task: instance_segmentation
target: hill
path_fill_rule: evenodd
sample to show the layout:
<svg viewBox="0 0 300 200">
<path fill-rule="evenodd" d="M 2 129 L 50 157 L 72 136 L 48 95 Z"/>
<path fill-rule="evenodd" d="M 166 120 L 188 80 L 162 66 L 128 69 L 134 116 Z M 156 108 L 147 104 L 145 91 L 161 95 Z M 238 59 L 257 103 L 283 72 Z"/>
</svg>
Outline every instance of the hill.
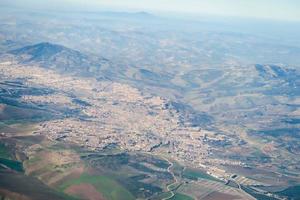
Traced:
<svg viewBox="0 0 300 200">
<path fill-rule="evenodd" d="M 78 51 L 57 44 L 53 44 L 48 42 L 44 42 L 33 45 L 27 46 L 10 51 L 7 53 L 14 55 L 17 61 L 21 64 L 32 65 L 32 64 L 36 65 L 36 64 L 44 68 L 56 69 L 60 72 L 66 73 L 70 73 L 80 75 L 86 75 L 97 74 L 103 65 L 109 65 L 109 61 L 107 59 L 88 56 Z"/>
</svg>

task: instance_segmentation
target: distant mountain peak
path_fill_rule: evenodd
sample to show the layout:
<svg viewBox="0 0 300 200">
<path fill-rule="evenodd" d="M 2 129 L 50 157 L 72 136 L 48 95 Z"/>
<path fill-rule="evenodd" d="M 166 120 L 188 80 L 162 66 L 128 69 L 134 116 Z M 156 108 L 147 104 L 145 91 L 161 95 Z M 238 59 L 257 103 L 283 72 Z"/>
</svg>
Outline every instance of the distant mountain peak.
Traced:
<svg viewBox="0 0 300 200">
<path fill-rule="evenodd" d="M 37 56 L 41 55 L 46 56 L 52 56 L 65 50 L 66 51 L 74 51 L 75 53 L 75 50 L 72 50 L 61 45 L 55 44 L 48 42 L 43 42 L 36 44 L 27 46 L 17 49 L 7 52 L 14 55 L 28 54 L 26 55 Z"/>
<path fill-rule="evenodd" d="M 106 59 L 98 57 L 94 57 L 88 56 L 76 50 L 71 49 L 61 45 L 48 42 L 43 42 L 36 44 L 27 46 L 7 52 L 10 54 L 14 55 L 16 60 L 21 64 L 29 64 L 38 65 L 44 68 L 50 68 L 58 70 L 60 72 L 75 73 L 73 74 L 84 75 L 98 72 L 103 64 L 109 64 L 109 61 Z"/>
<path fill-rule="evenodd" d="M 60 50 L 65 48 L 67 48 L 61 45 L 56 44 L 48 42 L 42 42 L 34 45 L 31 46 L 33 47 L 48 48 L 53 48 L 60 49 Z"/>
<path fill-rule="evenodd" d="M 105 12 L 97 13 L 105 17 L 113 17 L 120 18 L 137 19 L 151 19 L 156 17 L 156 16 L 148 12 L 143 11 L 133 12 L 118 12 L 109 11 Z"/>
</svg>

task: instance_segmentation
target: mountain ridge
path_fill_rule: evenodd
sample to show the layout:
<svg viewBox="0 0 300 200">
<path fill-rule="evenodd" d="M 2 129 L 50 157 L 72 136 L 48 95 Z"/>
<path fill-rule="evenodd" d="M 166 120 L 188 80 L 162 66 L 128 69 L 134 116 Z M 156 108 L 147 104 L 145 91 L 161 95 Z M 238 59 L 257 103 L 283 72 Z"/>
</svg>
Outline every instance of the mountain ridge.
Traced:
<svg viewBox="0 0 300 200">
<path fill-rule="evenodd" d="M 110 64 L 109 60 L 104 58 L 92 57 L 84 54 L 79 51 L 61 45 L 48 42 L 42 42 L 32 45 L 30 45 L 9 51 L 7 53 L 14 56 L 17 61 L 21 64 L 37 64 L 44 68 L 48 68 L 57 70 L 63 73 L 73 73 L 79 75 L 90 75 L 96 73 L 100 70 L 103 65 L 108 65 Z"/>
</svg>

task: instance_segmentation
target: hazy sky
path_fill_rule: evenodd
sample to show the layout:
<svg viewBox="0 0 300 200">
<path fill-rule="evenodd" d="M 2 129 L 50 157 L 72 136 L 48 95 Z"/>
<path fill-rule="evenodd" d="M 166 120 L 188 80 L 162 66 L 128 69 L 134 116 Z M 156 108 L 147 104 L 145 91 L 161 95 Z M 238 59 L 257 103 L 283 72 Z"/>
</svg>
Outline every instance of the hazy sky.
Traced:
<svg viewBox="0 0 300 200">
<path fill-rule="evenodd" d="M 179 12 L 183 12 L 192 14 L 209 14 L 214 15 L 237 16 L 245 17 L 268 18 L 286 20 L 300 21 L 300 0 L 0 0 L 0 5 L 12 5 L 20 7 L 37 9 L 66 10 L 90 10 L 94 11 L 99 10 L 108 10 L 113 9 L 121 11 L 131 10 L 132 11 L 158 11 Z"/>
</svg>

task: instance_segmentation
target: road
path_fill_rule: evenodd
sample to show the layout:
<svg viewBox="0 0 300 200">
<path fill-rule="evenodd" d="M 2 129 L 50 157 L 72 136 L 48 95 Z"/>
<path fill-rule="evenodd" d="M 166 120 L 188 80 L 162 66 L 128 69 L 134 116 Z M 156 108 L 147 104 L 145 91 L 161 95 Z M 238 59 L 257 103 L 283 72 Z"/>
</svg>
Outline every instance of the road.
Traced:
<svg viewBox="0 0 300 200">
<path fill-rule="evenodd" d="M 168 197 L 166 197 L 161 200 L 167 200 L 172 198 L 172 196 L 173 198 L 175 194 L 172 190 L 171 188 L 170 190 L 171 186 L 172 186 L 178 183 L 178 180 L 175 175 L 171 169 L 173 167 L 173 163 L 168 160 L 168 159 L 164 157 L 165 160 L 170 164 L 168 168 L 167 167 L 167 172 L 169 172 L 172 176 L 174 180 L 174 182 L 168 185 L 167 188 L 167 192 L 169 192 L 172 194 Z"/>
</svg>

